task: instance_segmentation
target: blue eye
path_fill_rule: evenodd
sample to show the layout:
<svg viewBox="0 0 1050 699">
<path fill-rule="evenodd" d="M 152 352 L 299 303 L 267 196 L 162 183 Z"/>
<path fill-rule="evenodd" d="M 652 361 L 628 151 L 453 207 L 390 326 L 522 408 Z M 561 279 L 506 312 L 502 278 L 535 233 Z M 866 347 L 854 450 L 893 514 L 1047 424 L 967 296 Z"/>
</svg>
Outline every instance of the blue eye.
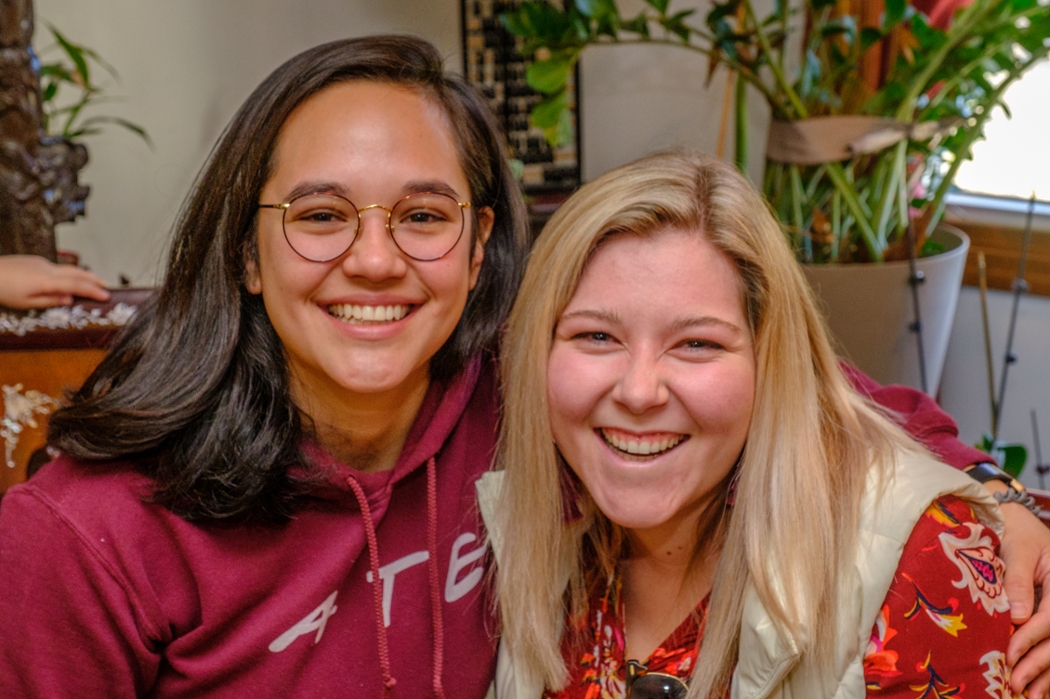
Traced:
<svg viewBox="0 0 1050 699">
<path fill-rule="evenodd" d="M 612 335 L 606 332 L 596 331 L 579 332 L 571 337 L 572 340 L 599 343 L 605 343 L 615 341 Z"/>
<path fill-rule="evenodd" d="M 723 346 L 715 342 L 708 340 L 688 340 L 683 343 L 683 346 L 689 349 L 723 349 Z"/>
</svg>

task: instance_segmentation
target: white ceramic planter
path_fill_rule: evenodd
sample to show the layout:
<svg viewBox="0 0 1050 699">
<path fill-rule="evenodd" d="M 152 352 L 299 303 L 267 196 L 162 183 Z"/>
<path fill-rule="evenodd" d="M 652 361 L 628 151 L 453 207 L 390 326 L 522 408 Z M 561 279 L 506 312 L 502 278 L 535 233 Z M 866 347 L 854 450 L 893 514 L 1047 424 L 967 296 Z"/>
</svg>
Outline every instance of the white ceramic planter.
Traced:
<svg viewBox="0 0 1050 699">
<path fill-rule="evenodd" d="M 916 335 L 908 328 L 914 320 L 913 300 L 909 286 L 909 262 L 903 261 L 878 264 L 804 265 L 804 271 L 822 306 L 841 355 L 881 384 L 904 384 L 922 389 Z M 919 285 L 919 291 L 928 392 L 935 396 L 940 382 L 970 241 L 962 231 L 940 226 L 931 237 L 946 248 L 942 254 L 918 260 L 917 266 L 926 280 Z"/>
</svg>

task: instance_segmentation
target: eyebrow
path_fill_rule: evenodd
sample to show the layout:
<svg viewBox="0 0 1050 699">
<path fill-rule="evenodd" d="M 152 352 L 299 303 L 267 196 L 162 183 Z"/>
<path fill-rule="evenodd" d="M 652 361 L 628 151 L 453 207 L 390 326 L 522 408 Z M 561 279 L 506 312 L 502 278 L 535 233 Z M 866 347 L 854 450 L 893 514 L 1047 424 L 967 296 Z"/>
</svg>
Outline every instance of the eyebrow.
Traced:
<svg viewBox="0 0 1050 699">
<path fill-rule="evenodd" d="M 676 333 L 685 331 L 695 327 L 712 326 L 721 326 L 737 333 L 744 333 L 743 329 L 730 322 L 714 316 L 701 315 L 699 316 L 687 316 L 677 319 L 671 326 L 672 331 Z M 620 316 L 613 312 L 596 309 L 583 309 L 563 314 L 558 320 L 558 324 L 565 320 L 569 320 L 577 318 L 588 318 L 615 324 L 622 324 Z"/>
<path fill-rule="evenodd" d="M 315 180 L 298 183 L 287 195 L 286 202 L 301 196 L 314 193 L 335 194 L 353 201 L 350 190 L 344 184 L 335 181 Z M 402 186 L 399 194 L 395 200 L 414 194 L 429 192 L 444 194 L 448 195 L 459 201 L 461 195 L 447 183 L 439 180 L 411 180 Z"/>
<path fill-rule="evenodd" d="M 581 310 L 565 313 L 560 316 L 557 322 L 559 325 L 562 321 L 580 318 L 588 318 L 596 320 L 603 321 L 613 324 L 621 324 L 621 320 L 619 315 L 609 311 L 589 309 L 581 309 Z"/>
<path fill-rule="evenodd" d="M 672 325 L 673 332 L 681 332 L 694 327 L 713 326 L 721 326 L 738 333 L 744 333 L 743 329 L 732 323 L 723 319 L 713 316 L 686 316 L 675 321 Z"/>
</svg>

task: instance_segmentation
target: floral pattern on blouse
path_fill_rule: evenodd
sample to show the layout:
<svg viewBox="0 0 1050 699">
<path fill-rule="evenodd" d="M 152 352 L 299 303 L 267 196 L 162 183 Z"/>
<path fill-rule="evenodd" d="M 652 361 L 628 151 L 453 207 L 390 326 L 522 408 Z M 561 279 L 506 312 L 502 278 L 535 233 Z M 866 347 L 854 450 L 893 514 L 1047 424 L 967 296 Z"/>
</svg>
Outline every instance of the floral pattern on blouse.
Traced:
<svg viewBox="0 0 1050 699">
<path fill-rule="evenodd" d="M 544 695 L 545 699 L 623 699 L 625 692 L 627 659 L 625 655 L 624 614 L 620 577 L 614 574 L 609 581 L 603 594 L 593 599 L 587 614 L 579 619 L 576 628 L 585 632 L 589 645 L 576 655 L 567 646 L 563 651 L 571 673 L 570 681 L 565 690 L 558 692 L 548 690 Z M 705 597 L 698 606 L 695 614 L 689 615 L 646 661 L 647 670 L 685 678 L 691 674 L 700 644 L 709 598 Z"/>
<path fill-rule="evenodd" d="M 979 523 L 969 505 L 953 496 L 945 496 L 931 504 L 914 528 L 904 548 L 895 576 L 873 627 L 863 660 L 868 699 L 937 699 L 951 697 L 987 697 L 1013 699 L 1004 651 L 1012 633 L 1008 603 L 1003 588 L 1004 565 L 997 555 L 999 541 L 994 532 Z M 612 577 L 603 594 L 595 596 L 587 613 L 574 623 L 588 643 L 576 650 L 567 641 L 562 651 L 570 671 L 570 683 L 561 691 L 546 691 L 544 699 L 623 699 L 626 673 L 623 603 L 618 576 Z M 646 661 L 647 669 L 688 679 L 700 648 L 708 605 L 706 597 Z"/>
</svg>

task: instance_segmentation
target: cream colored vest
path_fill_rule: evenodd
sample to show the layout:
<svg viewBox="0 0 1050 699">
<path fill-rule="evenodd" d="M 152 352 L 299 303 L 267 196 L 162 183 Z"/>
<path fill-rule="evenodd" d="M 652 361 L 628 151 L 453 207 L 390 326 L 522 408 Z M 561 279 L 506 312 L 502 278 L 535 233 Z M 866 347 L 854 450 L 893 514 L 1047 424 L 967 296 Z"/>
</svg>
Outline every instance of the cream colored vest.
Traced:
<svg viewBox="0 0 1050 699">
<path fill-rule="evenodd" d="M 954 494 L 970 503 L 980 520 L 1001 536 L 1002 522 L 996 503 L 985 488 L 963 473 L 923 455 L 902 456 L 893 478 L 884 486 L 883 497 L 877 499 L 873 475 L 862 506 L 852 593 L 843 596 L 848 605 L 840 616 L 836 681 L 822 684 L 812 662 L 802 659 L 792 643 L 780 635 L 754 589 L 749 587 L 745 593 L 738 662 L 732 681 L 732 699 L 863 699 L 866 695 L 862 661 L 874 623 L 892 581 L 903 547 L 916 523 L 930 503 L 942 495 Z M 536 699 L 542 695 L 542 684 L 522 674 L 508 651 L 501 645 L 497 667 L 497 677 L 488 697 L 502 699 Z M 493 529 L 495 501 L 503 474 L 490 472 L 477 482 L 480 508 L 498 562 L 502 534 Z"/>
</svg>

